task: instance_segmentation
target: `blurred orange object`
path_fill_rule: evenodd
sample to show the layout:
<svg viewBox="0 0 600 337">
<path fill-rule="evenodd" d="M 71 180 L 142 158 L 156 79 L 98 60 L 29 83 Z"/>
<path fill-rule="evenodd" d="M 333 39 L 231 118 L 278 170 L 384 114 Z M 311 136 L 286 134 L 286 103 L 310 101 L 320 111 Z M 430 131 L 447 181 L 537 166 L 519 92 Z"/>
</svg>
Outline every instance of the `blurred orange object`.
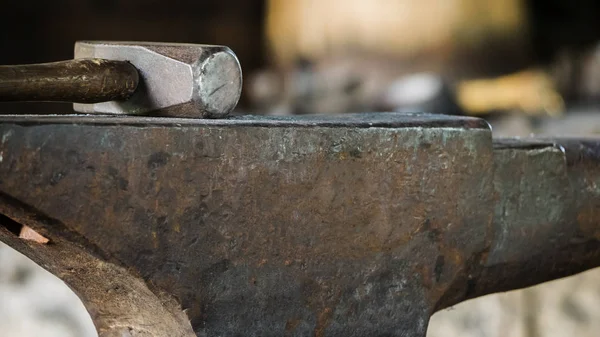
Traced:
<svg viewBox="0 0 600 337">
<path fill-rule="evenodd" d="M 328 56 L 348 53 L 357 54 L 376 54 L 389 56 L 409 62 L 417 58 L 427 58 L 431 64 L 430 70 L 436 70 L 441 67 L 451 71 L 456 64 L 465 63 L 471 67 L 486 68 L 477 64 L 498 56 L 489 51 L 496 49 L 510 50 L 515 53 L 528 54 L 526 16 L 523 0 L 380 0 L 268 0 L 267 35 L 271 51 L 277 64 L 284 67 L 293 65 L 298 59 L 316 60 Z"/>
<path fill-rule="evenodd" d="M 461 107 L 470 115 L 479 115 L 494 111 L 521 111 L 531 114 L 542 114 L 552 116 L 560 115 L 564 109 L 564 103 L 562 98 L 555 88 L 555 84 L 548 74 L 540 70 L 529 70 L 491 79 L 480 79 L 460 82 L 457 87 L 457 98 Z"/>
</svg>

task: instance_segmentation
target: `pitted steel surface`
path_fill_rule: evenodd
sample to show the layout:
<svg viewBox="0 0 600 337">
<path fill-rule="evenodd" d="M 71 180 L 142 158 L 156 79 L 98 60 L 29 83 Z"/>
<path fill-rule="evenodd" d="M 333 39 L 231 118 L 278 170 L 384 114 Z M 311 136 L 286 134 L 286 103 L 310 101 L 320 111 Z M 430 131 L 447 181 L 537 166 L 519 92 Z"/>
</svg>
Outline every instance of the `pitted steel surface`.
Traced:
<svg viewBox="0 0 600 337">
<path fill-rule="evenodd" d="M 125 327 L 157 337 L 174 326 L 183 327 L 172 335 L 223 336 L 424 336 L 430 315 L 437 310 L 486 293 L 522 287 L 594 267 L 600 262 L 597 229 L 593 223 L 598 211 L 594 141 L 492 141 L 491 129 L 483 120 L 435 115 L 386 113 L 337 116 L 267 117 L 250 116 L 216 120 L 161 119 L 129 117 L 36 116 L 0 116 L 0 212 L 10 221 L 31 227 L 51 240 L 46 246 L 17 239 L 10 231 L 0 228 L 0 238 L 64 279 L 87 304 L 98 330 L 107 335 Z M 128 290 L 138 298 L 148 298 L 148 310 L 133 310 L 120 289 L 106 296 L 106 290 L 136 284 Z M 140 322 L 149 322 L 156 307 L 170 314 L 155 317 L 155 327 L 140 329 Z M 101 276 L 100 270 L 120 277 L 90 279 L 89 275 Z M 76 251 L 80 259 L 67 259 L 64 252 Z M 181 323 L 183 311 L 190 322 Z"/>
</svg>

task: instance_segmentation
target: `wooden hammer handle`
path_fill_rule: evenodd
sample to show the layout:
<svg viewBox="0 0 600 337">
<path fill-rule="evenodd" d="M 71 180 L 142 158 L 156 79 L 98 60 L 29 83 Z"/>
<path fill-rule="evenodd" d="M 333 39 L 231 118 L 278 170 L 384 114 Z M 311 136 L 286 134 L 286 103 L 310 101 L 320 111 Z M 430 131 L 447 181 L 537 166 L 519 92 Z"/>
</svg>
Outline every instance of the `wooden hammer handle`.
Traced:
<svg viewBox="0 0 600 337">
<path fill-rule="evenodd" d="M 119 61 L 99 59 L 75 59 L 67 61 L 40 64 L 0 66 L 0 102 L 15 101 L 38 101 L 88 103 L 95 103 L 116 100 L 127 100 L 135 91 L 139 81 L 139 75 L 137 69 L 127 61 Z"/>
</svg>

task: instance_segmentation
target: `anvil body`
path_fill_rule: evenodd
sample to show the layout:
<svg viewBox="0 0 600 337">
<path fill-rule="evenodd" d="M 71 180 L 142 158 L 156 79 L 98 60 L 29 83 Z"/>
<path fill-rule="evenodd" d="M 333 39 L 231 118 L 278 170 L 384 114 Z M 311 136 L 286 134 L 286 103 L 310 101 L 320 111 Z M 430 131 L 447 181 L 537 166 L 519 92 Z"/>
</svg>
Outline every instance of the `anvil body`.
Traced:
<svg viewBox="0 0 600 337">
<path fill-rule="evenodd" d="M 216 120 L 87 116 L 0 116 L 0 239 L 64 280 L 83 300 L 101 336 L 424 336 L 430 316 L 436 311 L 476 296 L 524 287 L 596 267 L 600 264 L 600 226 L 596 225 L 600 209 L 600 141 L 593 139 L 549 139 L 509 140 L 493 139 L 489 125 L 481 119 L 422 114 L 375 113 L 334 116 L 270 117 L 248 116 Z M 28 226 L 50 240 L 46 244 L 20 239 L 16 234 L 21 226 Z"/>
</svg>

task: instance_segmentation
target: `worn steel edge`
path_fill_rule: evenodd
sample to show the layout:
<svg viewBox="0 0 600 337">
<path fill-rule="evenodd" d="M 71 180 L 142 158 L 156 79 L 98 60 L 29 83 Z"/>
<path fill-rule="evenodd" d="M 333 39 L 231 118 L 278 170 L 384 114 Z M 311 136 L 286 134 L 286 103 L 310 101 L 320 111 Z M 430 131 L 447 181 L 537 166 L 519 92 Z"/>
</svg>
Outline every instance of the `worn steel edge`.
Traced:
<svg viewBox="0 0 600 337">
<path fill-rule="evenodd" d="M 82 298 L 101 335 L 188 336 L 246 335 L 253 336 L 361 336 L 365 335 L 424 336 L 429 317 L 435 311 L 476 296 L 528 286 L 597 266 L 599 261 L 598 230 L 594 221 L 598 207 L 596 140 L 494 141 L 487 123 L 477 119 L 427 115 L 363 114 L 338 119 L 330 117 L 275 118 L 251 117 L 204 121 L 64 116 L 27 118 L 10 116 L 0 117 L 0 213 L 5 214 L 0 238 L 64 280 Z M 8 229 L 28 225 L 51 240 L 45 245 L 19 239 Z"/>
</svg>

